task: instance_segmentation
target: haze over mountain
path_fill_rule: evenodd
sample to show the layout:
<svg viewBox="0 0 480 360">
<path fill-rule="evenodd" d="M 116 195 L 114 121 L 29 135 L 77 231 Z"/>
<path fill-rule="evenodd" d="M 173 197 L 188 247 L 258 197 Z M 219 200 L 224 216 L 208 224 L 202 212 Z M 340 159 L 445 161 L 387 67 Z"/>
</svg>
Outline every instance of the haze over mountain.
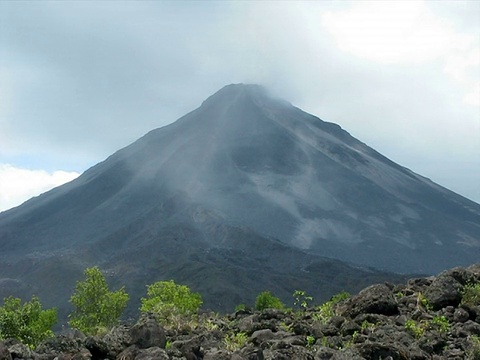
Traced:
<svg viewBox="0 0 480 360">
<path fill-rule="evenodd" d="M 198 108 L 170 125 L 152 131 L 131 145 L 120 150 L 73 181 L 48 192 L 0 215 L 0 294 L 41 292 L 51 304 L 67 297 L 85 267 L 98 264 L 112 275 L 112 282 L 127 285 L 127 289 L 143 294 L 145 284 L 164 278 L 180 279 L 206 295 L 209 307 L 223 308 L 242 301 L 269 287 L 285 295 L 295 288 L 305 288 L 319 296 L 348 287 L 358 289 L 371 279 L 394 279 L 393 275 L 358 268 L 371 267 L 387 271 L 405 273 L 436 273 L 446 268 L 480 261 L 480 205 L 460 196 L 393 162 L 350 135 L 338 125 L 326 122 L 268 94 L 261 86 L 237 84 L 225 87 L 210 97 Z"/>
</svg>

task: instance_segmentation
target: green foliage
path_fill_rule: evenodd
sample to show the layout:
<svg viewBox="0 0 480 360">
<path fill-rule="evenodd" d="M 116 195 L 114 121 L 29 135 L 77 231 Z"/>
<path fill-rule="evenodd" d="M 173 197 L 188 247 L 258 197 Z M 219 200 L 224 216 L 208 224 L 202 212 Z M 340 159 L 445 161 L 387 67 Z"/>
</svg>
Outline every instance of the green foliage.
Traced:
<svg viewBox="0 0 480 360">
<path fill-rule="evenodd" d="M 301 290 L 295 290 L 293 294 L 294 300 L 295 298 L 294 305 L 295 306 L 300 306 L 303 310 L 307 310 L 311 301 L 313 301 L 313 297 L 312 296 L 308 296 L 305 291 Z"/>
<path fill-rule="evenodd" d="M 368 330 L 373 331 L 375 329 L 376 325 L 374 323 L 370 323 L 368 320 L 364 320 L 361 325 L 361 330 L 364 331 Z"/>
<path fill-rule="evenodd" d="M 464 287 L 462 291 L 462 303 L 465 304 L 476 306 L 480 306 L 480 283 L 469 283 L 464 286 Z"/>
<path fill-rule="evenodd" d="M 274 296 L 268 291 L 263 291 L 257 296 L 255 304 L 255 308 L 260 311 L 270 308 L 275 309 L 284 309 L 284 305 L 279 298 L 278 298 Z"/>
<path fill-rule="evenodd" d="M 293 327 L 293 323 L 287 324 L 286 322 L 282 322 L 279 324 L 279 328 L 284 331 L 287 332 L 294 332 Z"/>
<path fill-rule="evenodd" d="M 331 297 L 331 300 L 317 307 L 316 308 L 317 312 L 313 314 L 313 319 L 325 323 L 326 323 L 335 315 L 334 310 L 334 305 L 349 298 L 350 294 L 347 292 L 343 291 Z"/>
<path fill-rule="evenodd" d="M 98 267 L 94 267 L 85 269 L 85 281 L 78 281 L 76 285 L 74 294 L 71 296 L 70 301 L 76 309 L 69 316 L 69 323 L 71 327 L 79 330 L 88 335 L 95 335 L 106 331 L 118 323 L 119 319 L 127 304 L 129 297 L 123 288 L 115 292 L 109 291 L 108 286 L 104 277 Z"/>
<path fill-rule="evenodd" d="M 426 310 L 428 311 L 432 311 L 433 310 L 431 305 L 426 297 L 420 292 L 417 295 L 417 305 L 418 307 L 422 307 Z"/>
<path fill-rule="evenodd" d="M 36 347 L 42 341 L 54 335 L 51 329 L 57 321 L 57 313 L 56 309 L 52 309 L 42 310 L 42 306 L 38 298 L 34 296 L 29 302 L 26 302 L 22 305 L 21 299 L 12 297 L 4 298 L 4 307 L 0 307 L 0 338 L 15 338 L 32 348 Z"/>
<path fill-rule="evenodd" d="M 307 347 L 311 349 L 315 345 L 316 341 L 316 338 L 314 336 L 308 335 L 307 337 L 306 335 Z"/>
<path fill-rule="evenodd" d="M 244 304 L 238 304 L 235 308 L 235 312 L 242 311 L 246 310 L 246 305 Z"/>
<path fill-rule="evenodd" d="M 334 304 L 336 304 L 342 301 L 349 299 L 351 296 L 348 292 L 344 291 L 341 292 L 333 296 L 332 297 L 330 301 L 331 302 Z"/>
<path fill-rule="evenodd" d="M 247 334 L 243 332 L 238 332 L 240 333 L 235 333 L 227 335 L 224 339 L 224 343 L 227 350 L 232 352 L 241 349 L 246 343 L 248 339 L 248 338 Z"/>
<path fill-rule="evenodd" d="M 438 327 L 439 331 L 442 332 L 448 332 L 450 328 L 450 324 L 448 320 L 445 316 L 434 316 L 434 317 L 431 321 L 431 325 Z"/>
<path fill-rule="evenodd" d="M 159 320 L 164 326 L 171 327 L 175 327 L 179 328 L 184 320 L 188 321 L 195 315 L 197 315 L 199 309 L 202 304 L 202 299 L 200 293 L 192 293 L 187 286 L 175 284 L 173 280 L 168 281 L 160 281 L 147 286 L 147 298 L 142 298 L 140 312 L 153 312 L 159 316 Z"/>
<path fill-rule="evenodd" d="M 476 335 L 471 335 L 468 337 L 468 341 L 470 346 L 469 350 L 467 354 L 467 359 L 470 360 L 480 360 L 480 337 Z"/>
<path fill-rule="evenodd" d="M 424 335 L 426 330 L 426 326 L 425 322 L 418 322 L 418 323 L 414 320 L 411 319 L 406 321 L 405 325 L 405 329 L 412 334 L 415 338 L 419 339 L 420 338 Z"/>
</svg>

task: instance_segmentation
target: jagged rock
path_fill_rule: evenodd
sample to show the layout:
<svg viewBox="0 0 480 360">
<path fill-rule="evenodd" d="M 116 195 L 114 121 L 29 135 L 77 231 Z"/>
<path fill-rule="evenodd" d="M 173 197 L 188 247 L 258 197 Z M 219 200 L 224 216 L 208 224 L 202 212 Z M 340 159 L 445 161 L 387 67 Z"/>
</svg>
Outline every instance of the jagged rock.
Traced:
<svg viewBox="0 0 480 360">
<path fill-rule="evenodd" d="M 176 341 L 172 343 L 172 347 L 179 349 L 183 356 L 185 356 L 187 360 L 193 360 L 202 359 L 204 355 L 204 350 L 202 346 L 206 339 L 206 335 L 198 335 L 186 340 Z"/>
<path fill-rule="evenodd" d="M 44 354 L 48 353 L 57 355 L 62 354 L 74 354 L 79 352 L 86 347 L 84 345 L 83 340 L 76 338 L 72 338 L 62 335 L 60 335 L 55 337 L 48 339 L 38 346 L 35 351 L 40 354 Z"/>
<path fill-rule="evenodd" d="M 204 358 L 203 356 L 203 360 L 231 360 L 232 356 L 232 355 L 229 351 L 225 350 L 212 350 L 206 352 Z"/>
<path fill-rule="evenodd" d="M 239 354 L 243 359 L 248 360 L 264 360 L 263 350 L 259 348 L 255 347 L 251 347 L 250 345 L 246 345 L 248 346 L 244 348 L 239 351 Z"/>
<path fill-rule="evenodd" d="M 118 354 L 114 354 L 110 353 L 108 344 L 98 337 L 87 337 L 85 341 L 85 347 L 89 350 L 92 355 L 93 359 L 115 359 Z"/>
<path fill-rule="evenodd" d="M 239 320 L 238 326 L 239 330 L 246 333 L 250 335 L 256 330 L 262 329 L 260 324 L 258 315 L 254 314 L 251 315 L 247 316 Z"/>
<path fill-rule="evenodd" d="M 116 360 L 135 360 L 140 351 L 137 346 L 133 345 L 125 349 L 119 354 L 117 355 Z"/>
<path fill-rule="evenodd" d="M 341 351 L 334 349 L 326 347 L 320 347 L 315 355 L 315 360 L 365 360 L 364 358 L 355 353 L 350 349 L 343 350 Z"/>
<path fill-rule="evenodd" d="M 459 308 L 455 310 L 453 316 L 453 321 L 463 323 L 470 319 L 470 314 L 465 309 Z"/>
<path fill-rule="evenodd" d="M 136 357 L 135 360 L 169 360 L 169 357 L 165 350 L 159 347 L 150 347 L 150 348 L 142 350 L 141 349 L 139 353 Z"/>
<path fill-rule="evenodd" d="M 130 329 L 130 343 L 138 346 L 139 348 L 143 349 L 156 346 L 161 348 L 165 348 L 166 341 L 166 337 L 164 329 L 160 326 L 157 320 L 152 315 L 146 315 L 141 317 L 139 321 Z"/>
<path fill-rule="evenodd" d="M 276 337 L 274 333 L 269 329 L 265 329 L 261 330 L 258 330 L 253 333 L 250 338 L 253 344 L 257 345 L 261 345 L 263 343 L 275 338 Z"/>
<path fill-rule="evenodd" d="M 396 347 L 392 345 L 388 345 L 379 343 L 364 343 L 355 347 L 359 350 L 360 355 L 367 359 L 386 359 L 390 357 L 393 360 L 408 360 L 409 358 L 406 354 L 402 352 Z"/>
<path fill-rule="evenodd" d="M 478 273 L 460 268 L 456 268 L 431 278 L 414 280 L 403 286 L 379 285 L 370 287 L 332 309 L 340 314 L 318 320 L 318 310 L 313 308 L 300 311 L 270 310 L 259 312 L 238 312 L 224 317 L 214 314 L 203 314 L 199 317 L 197 326 L 179 329 L 173 328 L 166 333 L 151 315 L 143 315 L 134 326 L 117 326 L 102 337 L 71 337 L 60 335 L 39 345 L 34 352 L 16 340 L 10 339 L 0 343 L 0 359 L 69 360 L 102 360 L 106 359 L 127 360 L 272 360 L 345 360 L 388 359 L 431 360 L 470 359 L 472 340 L 480 336 L 479 305 L 451 303 L 433 311 L 431 305 L 423 301 L 427 289 L 436 289 L 444 280 L 466 283 Z M 236 335 L 243 332 L 249 336 L 244 344 L 234 337 L 229 339 L 238 349 L 233 352 L 227 346 L 227 336 Z M 166 337 L 170 345 L 164 350 Z"/>
<path fill-rule="evenodd" d="M 264 350 L 264 360 L 290 360 L 294 359 L 299 360 L 314 360 L 314 356 L 311 351 L 303 347 L 297 346 L 293 346 L 285 349 L 275 350 Z"/>
<path fill-rule="evenodd" d="M 0 360 L 12 360 L 12 357 L 7 346 L 6 346 L 4 342 L 0 342 Z"/>
<path fill-rule="evenodd" d="M 349 317 L 353 319 L 358 315 L 367 313 L 372 314 L 395 315 L 399 313 L 397 302 L 392 294 L 392 290 L 387 286 L 383 284 L 379 284 L 370 286 L 363 290 L 356 296 L 353 297 L 346 302 L 346 307 L 340 315 Z"/>
<path fill-rule="evenodd" d="M 13 359 L 17 358 L 18 359 L 32 359 L 33 357 L 33 353 L 31 349 L 27 346 L 15 339 L 6 339 L 5 344 L 8 348 L 8 350 L 10 353 Z"/>
<path fill-rule="evenodd" d="M 435 280 L 425 293 L 425 297 L 427 298 L 428 302 L 433 308 L 433 309 L 438 310 L 446 306 L 456 306 L 460 303 L 461 297 L 460 291 L 462 287 L 460 283 L 453 278 L 448 276 L 443 277 Z"/>
</svg>

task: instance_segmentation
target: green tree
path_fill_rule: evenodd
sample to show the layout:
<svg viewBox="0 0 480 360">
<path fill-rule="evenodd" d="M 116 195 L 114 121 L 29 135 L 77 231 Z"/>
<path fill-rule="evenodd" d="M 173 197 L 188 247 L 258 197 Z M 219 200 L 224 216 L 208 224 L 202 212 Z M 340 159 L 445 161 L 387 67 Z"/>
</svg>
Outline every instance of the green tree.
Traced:
<svg viewBox="0 0 480 360">
<path fill-rule="evenodd" d="M 141 298 L 141 303 L 140 312 L 152 312 L 159 316 L 159 320 L 163 325 L 172 326 L 174 322 L 180 318 L 190 318 L 198 313 L 198 311 L 203 302 L 200 293 L 192 293 L 187 286 L 175 284 L 173 280 L 168 281 L 160 281 L 147 286 L 147 298 Z"/>
<path fill-rule="evenodd" d="M 98 266 L 85 269 L 85 281 L 78 281 L 73 295 L 71 296 L 70 301 L 75 307 L 74 311 L 69 316 L 69 323 L 72 328 L 78 329 L 88 335 L 94 335 L 117 324 L 121 315 L 125 308 L 129 298 L 123 287 L 119 290 L 115 292 L 109 291 L 107 283 Z"/>
<path fill-rule="evenodd" d="M 255 308 L 260 311 L 270 308 L 277 309 L 282 309 L 284 308 L 284 304 L 282 303 L 280 299 L 274 296 L 268 291 L 263 291 L 257 296 L 255 304 Z"/>
<path fill-rule="evenodd" d="M 4 298 L 4 307 L 0 307 L 0 338 L 15 338 L 32 348 L 36 347 L 43 340 L 54 335 L 51 329 L 57 321 L 57 312 L 55 308 L 44 310 L 38 298 L 33 296 L 31 300 L 22 304 L 21 299 L 12 297 Z"/>
</svg>

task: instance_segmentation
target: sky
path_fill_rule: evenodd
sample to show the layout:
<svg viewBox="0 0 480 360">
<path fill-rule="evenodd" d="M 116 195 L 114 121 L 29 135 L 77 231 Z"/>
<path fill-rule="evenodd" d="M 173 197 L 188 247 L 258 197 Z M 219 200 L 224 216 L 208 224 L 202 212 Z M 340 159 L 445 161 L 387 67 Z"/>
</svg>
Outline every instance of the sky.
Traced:
<svg viewBox="0 0 480 360">
<path fill-rule="evenodd" d="M 264 85 L 274 94 L 326 121 L 337 123 L 354 136 L 396 162 L 476 202 L 480 202 L 480 1 L 344 1 L 340 2 L 264 1 L 167 2 L 0 1 L 0 211 L 16 206 L 28 199 L 72 179 L 151 130 L 168 124 L 201 105 L 202 101 L 225 85 L 233 83 L 252 83 Z"/>
</svg>

